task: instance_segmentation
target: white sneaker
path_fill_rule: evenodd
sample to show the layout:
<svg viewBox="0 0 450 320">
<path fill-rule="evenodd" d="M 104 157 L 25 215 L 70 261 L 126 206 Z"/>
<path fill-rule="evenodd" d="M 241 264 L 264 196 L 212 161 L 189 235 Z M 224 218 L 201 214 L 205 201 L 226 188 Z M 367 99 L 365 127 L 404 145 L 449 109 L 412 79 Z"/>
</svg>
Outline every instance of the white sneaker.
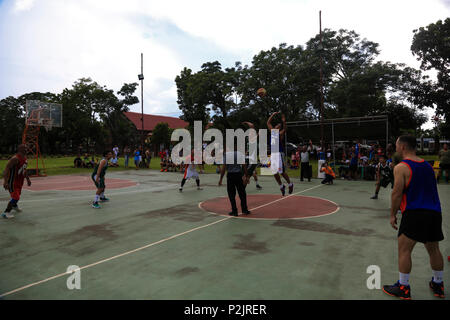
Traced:
<svg viewBox="0 0 450 320">
<path fill-rule="evenodd" d="M 19 213 L 23 211 L 17 206 L 11 208 L 14 210 L 14 211 Z"/>
<path fill-rule="evenodd" d="M 197 187 L 197 190 L 204 190 L 200 187 Z"/>
<path fill-rule="evenodd" d="M 9 219 L 14 218 L 14 215 L 10 212 L 3 212 L 1 216 L 6 219 Z"/>
</svg>

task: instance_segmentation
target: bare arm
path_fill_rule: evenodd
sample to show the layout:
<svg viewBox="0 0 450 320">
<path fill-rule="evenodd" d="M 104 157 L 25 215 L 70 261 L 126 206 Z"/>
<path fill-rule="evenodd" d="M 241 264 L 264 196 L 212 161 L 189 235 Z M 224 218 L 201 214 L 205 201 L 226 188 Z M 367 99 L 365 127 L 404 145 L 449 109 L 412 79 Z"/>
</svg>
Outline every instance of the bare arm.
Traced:
<svg viewBox="0 0 450 320">
<path fill-rule="evenodd" d="M 250 128 L 254 129 L 254 124 L 253 124 L 250 122 L 242 122 L 242 124 L 244 124 L 248 126 Z"/>
<path fill-rule="evenodd" d="M 282 114 L 281 117 L 283 125 L 283 127 L 281 131 L 280 130 L 280 135 L 283 136 L 284 136 L 287 126 L 286 123 L 286 119 L 284 114 Z"/>
<path fill-rule="evenodd" d="M 391 195 L 391 212 L 390 216 L 391 222 L 392 227 L 397 230 L 398 229 L 396 225 L 397 223 L 396 219 L 396 215 L 400 207 L 402 200 L 404 188 L 406 184 L 406 177 L 410 174 L 408 168 L 403 164 L 399 164 L 394 169 L 394 186 Z"/>
<path fill-rule="evenodd" d="M 19 160 L 14 156 L 9 160 L 3 173 L 4 182 L 3 185 L 5 189 L 8 189 L 8 183 L 10 176 L 10 169 L 14 166 L 18 164 Z"/>
<path fill-rule="evenodd" d="M 222 184 L 223 177 L 225 173 L 226 169 L 226 165 L 224 163 L 221 168 L 220 173 L 219 186 L 223 185 Z"/>
<path fill-rule="evenodd" d="M 28 171 L 26 168 L 24 171 L 24 175 L 27 181 L 27 185 L 30 186 L 31 186 L 31 181 L 28 175 Z"/>
<path fill-rule="evenodd" d="M 275 115 L 279 113 L 277 112 L 276 112 L 272 114 L 269 118 L 267 122 L 267 126 L 270 131 L 271 129 L 272 131 L 273 127 L 271 123 L 272 120 Z"/>
</svg>

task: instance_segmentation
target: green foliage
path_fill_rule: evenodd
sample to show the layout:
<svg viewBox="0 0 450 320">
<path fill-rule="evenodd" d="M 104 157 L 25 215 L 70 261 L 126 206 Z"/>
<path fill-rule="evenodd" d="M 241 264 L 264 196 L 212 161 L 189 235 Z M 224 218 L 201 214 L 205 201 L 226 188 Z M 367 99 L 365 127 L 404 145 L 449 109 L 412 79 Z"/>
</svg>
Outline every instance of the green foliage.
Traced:
<svg viewBox="0 0 450 320">
<path fill-rule="evenodd" d="M 27 100 L 39 100 L 49 102 L 59 103 L 63 105 L 63 128 L 54 128 L 49 131 L 42 129 L 40 135 L 40 144 L 41 152 L 50 154 L 63 153 L 77 153 L 81 149 L 88 152 L 99 151 L 109 147 L 113 144 L 125 145 L 135 140 L 136 130 L 128 120 L 124 117 L 123 112 L 128 110 L 128 106 L 138 102 L 138 98 L 133 95 L 138 83 L 124 84 L 118 94 L 120 98 L 116 96 L 114 92 L 88 78 L 81 78 L 73 84 L 72 88 L 66 88 L 60 94 L 35 92 L 25 94 L 17 98 L 10 97 L 0 100 L 1 113 L 0 118 L 0 152 L 11 152 L 20 141 L 25 123 L 25 106 Z"/>
<path fill-rule="evenodd" d="M 155 127 L 152 132 L 151 141 L 152 144 L 156 146 L 160 146 L 162 144 L 166 147 L 170 144 L 170 140 L 173 129 L 170 129 L 168 123 L 158 123 Z"/>
<path fill-rule="evenodd" d="M 427 119 L 418 111 L 422 107 L 425 90 L 432 91 L 431 87 L 426 86 L 421 71 L 398 64 L 388 62 L 376 61 L 379 51 L 379 44 L 360 37 L 355 31 L 324 29 L 321 42 L 320 35 L 313 36 L 304 46 L 289 46 L 285 43 L 266 51 L 262 51 L 253 57 L 251 66 L 242 66 L 240 62 L 236 62 L 234 67 L 223 70 L 221 65 L 218 61 L 205 63 L 199 72 L 195 73 L 185 67 L 175 81 L 178 89 L 178 102 L 184 119 L 192 125 L 194 120 L 209 121 L 210 112 L 215 127 L 220 129 L 238 127 L 242 121 L 251 121 L 259 128 L 265 127 L 267 119 L 273 112 L 278 111 L 285 113 L 288 121 L 301 120 L 319 120 L 321 101 L 320 71 L 322 66 L 324 105 L 324 118 L 352 117 L 385 114 L 389 115 L 393 135 L 402 132 L 410 131 L 415 132 Z M 256 95 L 257 89 L 262 87 L 267 90 L 267 95 L 262 98 Z"/>
<path fill-rule="evenodd" d="M 421 70 L 429 70 L 433 69 L 437 71 L 437 82 L 429 81 L 425 82 L 421 90 L 417 92 L 416 97 L 424 106 L 435 108 L 437 115 L 444 116 L 445 122 L 439 125 L 439 129 L 444 136 L 450 137 L 450 18 L 446 18 L 444 22 L 440 20 L 425 27 L 421 27 L 417 30 L 413 30 L 414 34 L 411 51 L 421 63 Z"/>
</svg>

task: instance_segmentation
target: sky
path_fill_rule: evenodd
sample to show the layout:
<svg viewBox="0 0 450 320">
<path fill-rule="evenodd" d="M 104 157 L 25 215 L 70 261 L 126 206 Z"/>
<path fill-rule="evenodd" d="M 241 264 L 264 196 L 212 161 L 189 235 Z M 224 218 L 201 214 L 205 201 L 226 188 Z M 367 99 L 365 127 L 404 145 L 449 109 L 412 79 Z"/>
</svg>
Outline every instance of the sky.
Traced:
<svg viewBox="0 0 450 320">
<path fill-rule="evenodd" d="M 361 37 L 379 43 L 381 52 L 377 60 L 406 64 L 419 69 L 419 63 L 411 53 L 410 48 L 414 30 L 450 16 L 450 0 L 338 0 L 230 0 L 226 1 L 204 0 L 0 0 L 0 99 L 10 96 L 16 97 L 29 92 L 50 92 L 59 93 L 80 78 L 89 77 L 98 83 L 117 92 L 123 83 L 138 82 L 138 75 L 141 70 L 141 52 L 144 58 L 144 113 L 174 116 L 180 116 L 174 79 L 184 67 L 198 71 L 203 63 L 218 60 L 224 67 L 231 67 L 237 61 L 250 65 L 254 55 L 283 43 L 290 45 L 303 45 L 319 31 L 319 10 L 322 10 L 322 28 L 355 30 Z M 140 104 L 129 107 L 131 111 L 140 112 L 141 108 Z M 423 128 L 428 128 L 432 126 L 430 121 Z M 140 86 L 136 92 L 140 98 Z"/>
</svg>

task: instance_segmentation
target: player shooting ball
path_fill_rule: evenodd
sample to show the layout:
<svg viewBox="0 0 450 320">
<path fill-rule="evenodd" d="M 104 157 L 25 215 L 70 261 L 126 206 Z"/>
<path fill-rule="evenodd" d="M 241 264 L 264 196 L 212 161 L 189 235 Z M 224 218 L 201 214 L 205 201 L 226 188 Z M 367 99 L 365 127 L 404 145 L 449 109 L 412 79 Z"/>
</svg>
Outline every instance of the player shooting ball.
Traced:
<svg viewBox="0 0 450 320">
<path fill-rule="evenodd" d="M 271 146 L 275 146 L 278 140 L 278 149 L 273 152 L 271 147 L 271 168 L 275 179 L 280 187 L 281 192 L 284 197 L 285 193 L 285 185 L 281 182 L 280 173 L 284 178 L 288 184 L 289 190 L 289 194 L 292 194 L 293 190 L 293 183 L 291 183 L 290 179 L 286 171 L 284 160 L 284 139 L 286 131 L 286 119 L 284 114 L 281 114 L 282 123 L 277 124 L 275 127 L 271 123 L 274 117 L 281 112 L 274 112 L 269 118 L 267 122 L 267 126 L 270 131 L 271 129 Z"/>
</svg>

